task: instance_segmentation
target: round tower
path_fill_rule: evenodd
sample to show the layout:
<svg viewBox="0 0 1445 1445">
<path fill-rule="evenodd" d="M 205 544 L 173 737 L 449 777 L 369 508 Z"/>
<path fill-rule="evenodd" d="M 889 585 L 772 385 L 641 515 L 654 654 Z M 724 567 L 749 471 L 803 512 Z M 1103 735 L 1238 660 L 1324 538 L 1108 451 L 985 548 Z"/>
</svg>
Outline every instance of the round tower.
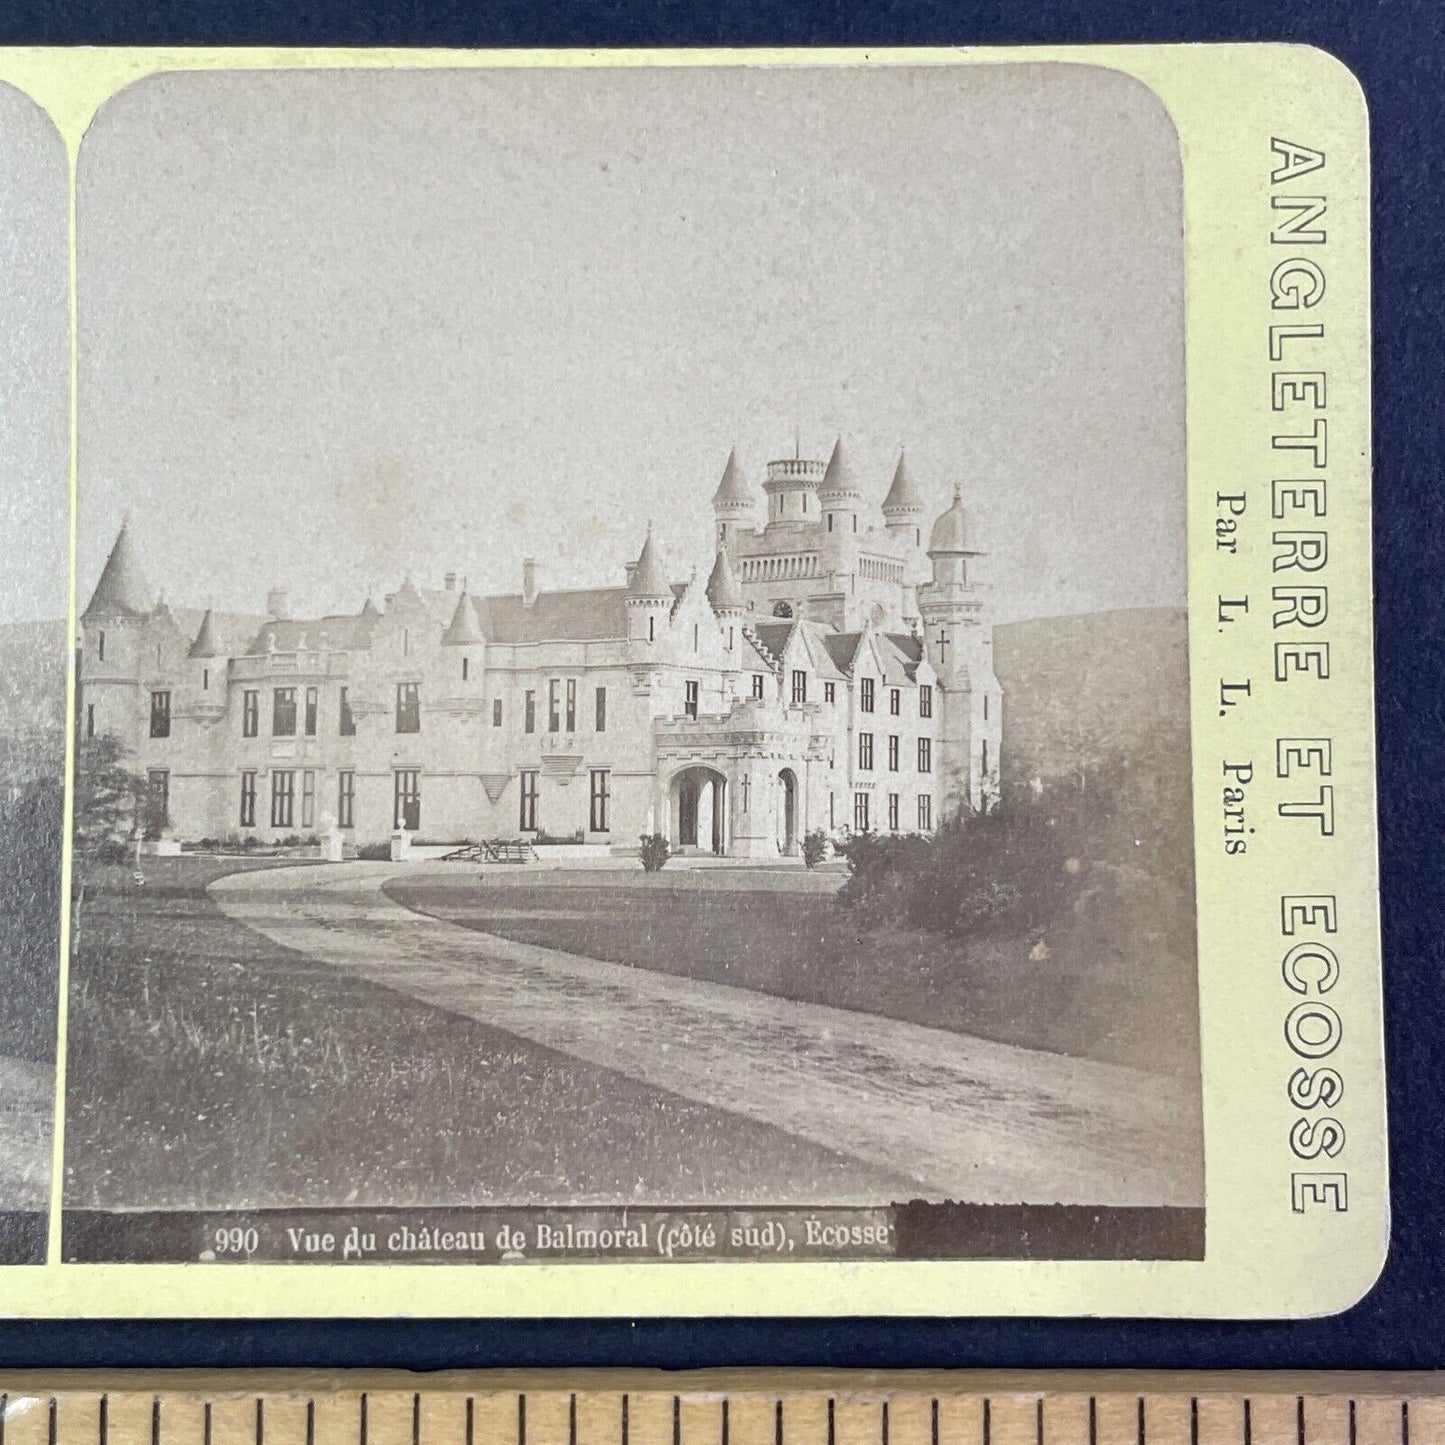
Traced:
<svg viewBox="0 0 1445 1445">
<path fill-rule="evenodd" d="M 451 619 L 441 638 L 441 646 L 455 652 L 453 683 L 470 684 L 473 691 L 479 691 L 483 680 L 484 638 L 472 601 L 465 585 L 458 596 L 458 600 Z"/>
<path fill-rule="evenodd" d="M 629 641 L 650 644 L 657 642 L 663 636 L 668 623 L 674 596 L 653 540 L 652 530 L 650 525 L 642 549 L 636 562 L 629 568 L 626 602 Z"/>
<path fill-rule="evenodd" d="M 816 524 L 820 517 L 817 492 L 826 468 L 821 461 L 797 457 L 769 461 L 763 489 L 768 499 L 768 526 L 780 524 Z"/>
<path fill-rule="evenodd" d="M 141 650 L 147 636 L 156 598 L 141 568 L 127 521 L 121 526 L 87 606 L 81 616 L 80 700 L 81 738 L 107 733 L 117 734 L 129 745 L 140 724 Z"/>
<path fill-rule="evenodd" d="M 904 455 L 901 451 L 890 488 L 882 504 L 882 510 L 888 532 L 904 540 L 921 554 L 922 548 L 922 526 L 925 504 L 914 483 Z"/>
<path fill-rule="evenodd" d="M 726 548 L 720 544 L 706 588 L 706 598 L 723 627 L 728 651 L 736 650 L 738 637 L 738 625 L 747 614 L 747 604 L 733 570 Z"/>
<path fill-rule="evenodd" d="M 855 537 L 860 529 L 860 514 L 864 499 L 840 439 L 835 443 L 822 480 L 818 488 L 818 501 L 822 511 L 825 536 L 838 537 Z"/>
<path fill-rule="evenodd" d="M 737 461 L 735 450 L 730 450 L 719 485 L 711 499 L 717 523 L 716 539 L 719 546 L 731 549 L 739 532 L 749 529 L 754 519 L 756 497 Z"/>
</svg>

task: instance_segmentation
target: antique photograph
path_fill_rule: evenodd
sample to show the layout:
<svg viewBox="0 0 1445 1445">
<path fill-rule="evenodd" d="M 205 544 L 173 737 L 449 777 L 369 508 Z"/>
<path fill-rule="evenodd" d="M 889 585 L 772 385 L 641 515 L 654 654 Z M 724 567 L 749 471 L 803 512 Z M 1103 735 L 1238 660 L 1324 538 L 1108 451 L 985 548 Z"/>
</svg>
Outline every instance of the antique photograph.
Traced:
<svg viewBox="0 0 1445 1445">
<path fill-rule="evenodd" d="M 0 1265 L 38 1263 L 44 1258 L 50 1190 L 60 952 L 59 927 L 65 745 L 69 377 L 67 266 L 68 178 L 64 143 L 50 120 L 27 96 L 0 83 L 0 325 L 0 526 L 7 553 L 0 575 Z"/>
<path fill-rule="evenodd" d="M 516 1262 L 567 1259 L 1199 1259 L 1206 1246 L 1187 631 L 1183 201 L 1179 144 L 1167 110 L 1141 82 L 1099 65 L 987 65 L 167 73 L 109 99 L 87 131 L 77 166 L 78 512 L 73 915 L 65 1089 L 64 1257 L 77 1260 Z"/>
</svg>

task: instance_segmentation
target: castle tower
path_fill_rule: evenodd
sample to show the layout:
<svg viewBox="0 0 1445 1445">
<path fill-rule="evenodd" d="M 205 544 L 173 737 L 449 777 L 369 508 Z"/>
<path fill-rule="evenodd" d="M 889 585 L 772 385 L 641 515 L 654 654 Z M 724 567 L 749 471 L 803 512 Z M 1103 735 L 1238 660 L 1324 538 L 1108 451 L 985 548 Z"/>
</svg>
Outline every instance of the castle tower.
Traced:
<svg viewBox="0 0 1445 1445">
<path fill-rule="evenodd" d="M 485 641 L 474 607 L 465 585 L 461 591 L 451 619 L 441 638 L 443 648 L 456 650 L 456 659 L 452 666 L 450 683 L 477 692 L 483 682 Z"/>
<path fill-rule="evenodd" d="M 629 569 L 626 602 L 628 625 L 628 641 L 652 645 L 664 636 L 674 598 L 672 590 L 654 544 L 650 526 L 643 547 L 636 562 Z"/>
<path fill-rule="evenodd" d="M 717 521 L 717 541 L 720 547 L 732 548 L 737 533 L 747 528 L 753 520 L 756 498 L 736 458 L 735 450 L 730 450 L 720 483 L 711 500 Z"/>
<path fill-rule="evenodd" d="M 723 627 L 729 653 L 735 651 L 738 643 L 738 628 L 747 611 L 747 604 L 732 567 L 726 548 L 720 543 L 706 589 L 706 598 Z"/>
<path fill-rule="evenodd" d="M 917 591 L 926 651 L 941 688 L 938 730 L 942 800 L 945 817 L 963 809 L 983 809 L 997 794 L 999 740 L 1001 735 L 1001 692 L 992 666 L 992 626 L 985 615 L 985 591 L 970 576 L 970 566 L 981 554 L 974 543 L 972 525 L 956 486 L 951 506 L 934 523 L 927 551 L 932 567 L 932 580 Z"/>
<path fill-rule="evenodd" d="M 187 652 L 188 681 L 193 691 L 195 716 L 203 720 L 216 720 L 225 712 L 228 660 L 216 634 L 213 611 L 206 609 L 196 635 Z"/>
<path fill-rule="evenodd" d="M 844 615 L 851 623 L 851 602 L 857 570 L 857 542 L 863 498 L 841 440 L 834 445 L 818 490 L 818 500 L 822 511 L 821 552 L 823 570 L 829 575 L 829 590 L 846 594 L 850 601 L 845 603 Z"/>
<path fill-rule="evenodd" d="M 904 540 L 921 554 L 922 546 L 921 532 L 924 513 L 924 502 L 914 483 L 904 455 L 901 451 L 890 488 L 882 504 L 882 510 L 888 532 Z"/>
<path fill-rule="evenodd" d="M 816 524 L 820 518 L 817 489 L 824 475 L 825 465 L 817 460 L 797 457 L 769 461 L 763 489 L 768 499 L 767 527 L 790 524 Z"/>
<path fill-rule="evenodd" d="M 81 687 L 80 738 L 109 732 L 130 740 L 139 726 L 143 645 L 147 636 L 156 597 L 142 571 L 127 521 L 123 523 L 81 619 Z"/>
</svg>

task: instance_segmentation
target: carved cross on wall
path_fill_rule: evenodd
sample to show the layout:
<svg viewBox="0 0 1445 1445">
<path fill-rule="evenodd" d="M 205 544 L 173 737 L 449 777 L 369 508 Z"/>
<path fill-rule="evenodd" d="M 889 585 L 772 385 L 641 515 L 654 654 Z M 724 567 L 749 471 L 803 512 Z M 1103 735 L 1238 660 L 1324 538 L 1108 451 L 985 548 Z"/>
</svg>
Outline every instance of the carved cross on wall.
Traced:
<svg viewBox="0 0 1445 1445">
<path fill-rule="evenodd" d="M 950 642 L 946 632 L 941 628 L 936 639 L 936 645 L 940 663 L 946 662 L 947 652 Z"/>
</svg>

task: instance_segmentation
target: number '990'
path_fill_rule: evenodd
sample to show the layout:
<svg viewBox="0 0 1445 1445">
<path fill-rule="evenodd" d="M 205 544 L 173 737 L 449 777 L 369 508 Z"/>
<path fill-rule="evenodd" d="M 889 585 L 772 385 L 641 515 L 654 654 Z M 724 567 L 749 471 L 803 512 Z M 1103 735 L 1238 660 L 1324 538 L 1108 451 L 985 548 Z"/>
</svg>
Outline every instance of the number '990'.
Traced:
<svg viewBox="0 0 1445 1445">
<path fill-rule="evenodd" d="M 255 1252 L 259 1245 L 258 1231 L 253 1227 L 232 1226 L 215 1230 L 215 1249 L 218 1254 L 240 1254 L 249 1255 Z"/>
</svg>

